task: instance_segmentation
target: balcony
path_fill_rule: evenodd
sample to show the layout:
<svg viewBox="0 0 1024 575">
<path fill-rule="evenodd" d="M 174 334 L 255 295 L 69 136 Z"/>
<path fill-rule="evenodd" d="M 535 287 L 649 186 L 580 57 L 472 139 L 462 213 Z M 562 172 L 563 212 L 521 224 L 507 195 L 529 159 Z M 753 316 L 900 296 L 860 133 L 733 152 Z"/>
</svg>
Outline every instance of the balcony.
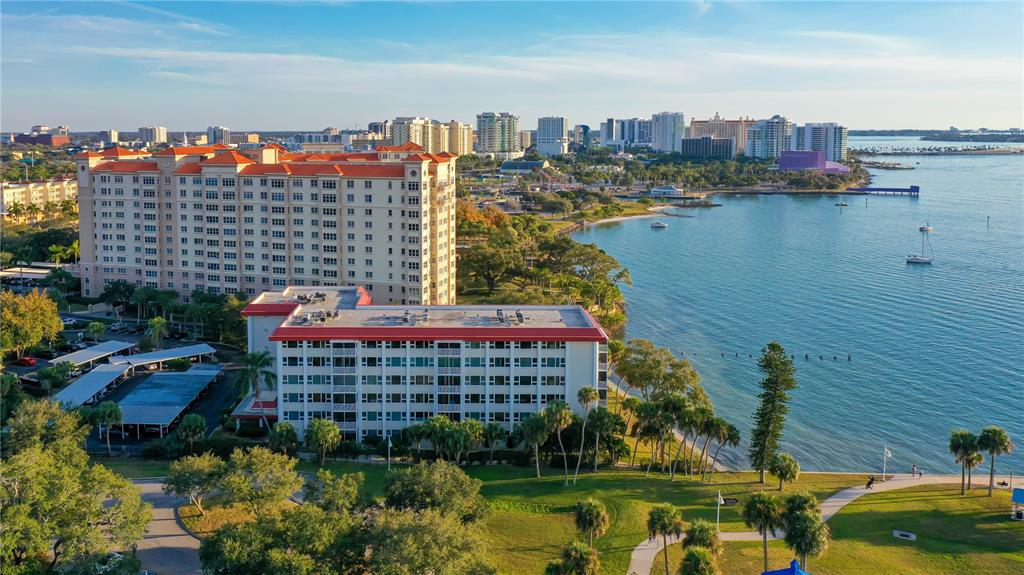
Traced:
<svg viewBox="0 0 1024 575">
<path fill-rule="evenodd" d="M 332 373 L 336 375 L 340 375 L 355 374 L 357 369 L 356 367 L 332 367 Z"/>
<path fill-rule="evenodd" d="M 439 367 L 436 372 L 440 375 L 461 375 L 461 367 Z"/>
<path fill-rule="evenodd" d="M 333 356 L 340 356 L 351 357 L 356 355 L 356 349 L 352 348 L 332 348 Z"/>
<path fill-rule="evenodd" d="M 461 386 L 438 386 L 438 393 L 461 393 Z"/>
<path fill-rule="evenodd" d="M 436 353 L 440 356 L 461 356 L 461 348 L 450 349 L 452 348 L 445 348 L 443 349 L 438 349 Z"/>
</svg>

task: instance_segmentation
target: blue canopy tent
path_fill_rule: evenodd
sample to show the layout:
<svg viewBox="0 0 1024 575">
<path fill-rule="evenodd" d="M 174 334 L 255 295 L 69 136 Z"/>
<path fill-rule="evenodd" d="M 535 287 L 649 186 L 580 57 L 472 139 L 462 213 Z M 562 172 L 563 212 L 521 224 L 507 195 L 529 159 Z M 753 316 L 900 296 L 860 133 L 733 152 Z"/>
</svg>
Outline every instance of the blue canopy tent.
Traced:
<svg viewBox="0 0 1024 575">
<path fill-rule="evenodd" d="M 788 567 L 781 569 L 763 572 L 762 575 L 811 575 L 799 567 L 799 562 L 794 559 Z"/>
<path fill-rule="evenodd" d="M 1013 505 L 1011 516 L 1011 518 L 1015 520 L 1024 521 L 1024 488 L 1013 488 L 1011 500 Z"/>
</svg>

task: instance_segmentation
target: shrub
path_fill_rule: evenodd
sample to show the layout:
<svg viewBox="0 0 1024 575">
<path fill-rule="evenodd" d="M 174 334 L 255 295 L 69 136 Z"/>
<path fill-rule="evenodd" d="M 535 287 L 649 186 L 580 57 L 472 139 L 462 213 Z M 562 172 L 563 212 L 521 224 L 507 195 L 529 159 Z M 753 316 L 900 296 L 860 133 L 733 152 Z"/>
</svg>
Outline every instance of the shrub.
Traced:
<svg viewBox="0 0 1024 575">
<path fill-rule="evenodd" d="M 265 436 L 268 434 L 268 430 L 264 427 L 260 427 L 260 421 L 248 420 L 242 420 L 239 425 L 236 433 L 239 437 L 248 438 L 260 438 Z"/>
<path fill-rule="evenodd" d="M 187 358 L 177 358 L 164 362 L 164 366 L 169 370 L 174 371 L 184 371 L 188 370 L 191 366 L 191 361 Z"/>
<path fill-rule="evenodd" d="M 150 336 L 143 336 L 140 340 L 138 345 L 140 352 L 148 352 L 153 350 L 154 346 L 153 342 Z"/>
</svg>

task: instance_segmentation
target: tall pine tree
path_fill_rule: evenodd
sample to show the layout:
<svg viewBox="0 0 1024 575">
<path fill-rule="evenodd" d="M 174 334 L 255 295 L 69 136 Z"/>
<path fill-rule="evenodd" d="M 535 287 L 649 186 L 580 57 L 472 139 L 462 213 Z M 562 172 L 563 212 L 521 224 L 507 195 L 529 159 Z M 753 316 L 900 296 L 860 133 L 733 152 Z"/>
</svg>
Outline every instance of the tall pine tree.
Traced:
<svg viewBox="0 0 1024 575">
<path fill-rule="evenodd" d="M 762 390 L 759 395 L 760 403 L 755 415 L 748 455 L 754 469 L 760 470 L 760 483 L 765 483 L 765 469 L 776 453 L 782 438 L 785 420 L 789 410 L 788 404 L 789 398 L 787 392 L 798 387 L 793 362 L 787 355 L 782 345 L 777 342 L 771 342 L 763 348 L 758 365 L 764 377 L 760 384 Z"/>
</svg>

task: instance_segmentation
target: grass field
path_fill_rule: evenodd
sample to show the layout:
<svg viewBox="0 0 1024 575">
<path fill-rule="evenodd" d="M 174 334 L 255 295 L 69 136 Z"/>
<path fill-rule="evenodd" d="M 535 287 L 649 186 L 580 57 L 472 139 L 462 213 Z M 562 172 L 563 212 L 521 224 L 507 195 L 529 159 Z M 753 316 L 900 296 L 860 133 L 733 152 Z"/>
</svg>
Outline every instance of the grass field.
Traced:
<svg viewBox="0 0 1024 575">
<path fill-rule="evenodd" d="M 152 477 L 161 477 L 166 475 L 170 463 L 165 461 L 126 459 L 110 459 L 99 457 L 93 457 L 92 460 L 125 477 L 130 479 L 134 479 Z"/>
<path fill-rule="evenodd" d="M 1024 573 L 1024 525 L 1009 519 L 1009 491 L 997 491 L 991 500 L 984 489 L 975 489 L 960 498 L 958 485 L 935 485 L 878 493 L 863 497 L 847 506 L 830 521 L 833 537 L 832 546 L 822 558 L 808 558 L 808 570 L 816 575 L 848 575 L 890 573 L 906 575 L 950 575 Z M 759 573 L 763 562 L 761 543 L 726 543 L 720 566 L 724 574 Z M 794 556 L 781 542 L 770 542 L 770 561 L 773 568 L 785 566 Z M 677 573 L 681 553 L 680 545 L 670 548 L 670 572 Z M 904 541 L 891 536 L 893 528 L 916 533 L 917 541 Z M 663 559 L 660 554 L 651 575 L 663 575 Z"/>
</svg>

